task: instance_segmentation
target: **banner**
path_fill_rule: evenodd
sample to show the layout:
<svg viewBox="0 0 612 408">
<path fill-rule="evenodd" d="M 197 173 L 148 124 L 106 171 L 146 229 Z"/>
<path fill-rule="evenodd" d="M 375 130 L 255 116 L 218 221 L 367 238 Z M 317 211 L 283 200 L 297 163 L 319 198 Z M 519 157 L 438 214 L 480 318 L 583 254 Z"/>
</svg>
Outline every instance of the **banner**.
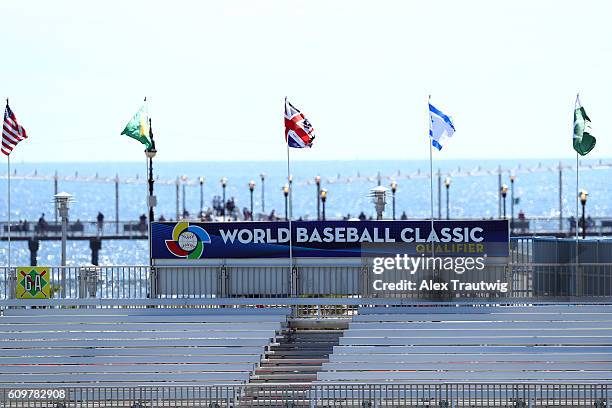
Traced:
<svg viewBox="0 0 612 408">
<path fill-rule="evenodd" d="M 394 254 L 421 255 L 450 256 L 463 257 L 468 256 L 509 257 L 509 220 L 455 221 L 440 220 L 434 222 L 434 230 L 431 229 L 431 221 L 292 221 L 293 256 L 312 258 L 389 256 Z M 186 222 L 154 222 L 152 226 L 152 258 L 157 259 L 289 258 L 289 222 L 234 222 L 212 223 Z"/>
<path fill-rule="evenodd" d="M 51 290 L 50 279 L 50 267 L 38 267 L 29 266 L 25 267 L 16 267 L 17 275 L 16 298 L 19 299 L 49 299 Z"/>
</svg>

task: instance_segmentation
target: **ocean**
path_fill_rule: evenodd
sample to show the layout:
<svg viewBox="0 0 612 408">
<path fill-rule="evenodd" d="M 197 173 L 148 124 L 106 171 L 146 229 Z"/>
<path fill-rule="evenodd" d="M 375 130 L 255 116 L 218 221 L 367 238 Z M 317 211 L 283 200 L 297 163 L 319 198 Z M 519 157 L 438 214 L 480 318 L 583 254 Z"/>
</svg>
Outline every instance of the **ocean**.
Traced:
<svg viewBox="0 0 612 408">
<path fill-rule="evenodd" d="M 292 163 L 293 185 L 293 218 L 316 219 L 316 188 L 313 177 L 322 176 L 321 187 L 327 189 L 326 215 L 328 220 L 357 215 L 362 211 L 369 216 L 374 215 L 374 207 L 367 193 L 377 185 L 377 173 L 381 174 L 382 185 L 389 187 L 391 180 L 397 180 L 396 211 L 398 219 L 404 210 L 409 219 L 428 218 L 430 213 L 429 161 L 297 161 Z M 515 215 L 522 210 L 527 217 L 541 217 L 556 220 L 559 214 L 558 169 L 559 160 L 447 160 L 434 162 L 434 173 L 441 172 L 443 180 L 450 173 L 450 218 L 489 218 L 498 216 L 498 165 L 504 169 L 503 183 L 510 185 L 509 170 L 516 172 L 515 195 L 520 201 L 515 207 Z M 155 209 L 156 218 L 162 215 L 167 219 L 176 219 L 176 178 L 184 175 L 191 184 L 185 185 L 185 208 L 192 214 L 197 214 L 200 208 L 200 188 L 197 178 L 204 176 L 204 207 L 210 207 L 214 196 L 222 196 L 221 177 L 227 177 L 226 199 L 234 198 L 238 208 L 250 207 L 248 181 L 253 180 L 256 184 L 254 195 L 254 212 L 262 213 L 262 195 L 260 174 L 265 172 L 265 213 L 275 210 L 278 216 L 284 216 L 284 199 L 282 188 L 286 181 L 286 162 L 154 162 L 155 176 L 170 183 L 157 182 L 154 189 L 159 203 Z M 120 221 L 137 220 L 141 214 L 147 214 L 145 161 L 140 163 L 12 163 L 13 174 L 19 176 L 30 175 L 89 176 L 89 182 L 60 180 L 59 189 L 75 196 L 70 211 L 70 220 L 94 221 L 99 210 L 108 222 L 115 219 L 115 184 L 101 181 L 118 177 L 123 181 L 120 186 Z M 23 219 L 35 222 L 43 212 L 48 222 L 54 219 L 53 180 L 26 180 L 14 178 L 11 182 L 11 217 L 13 222 Z M 587 214 L 593 217 L 612 217 L 612 182 L 612 168 L 598 165 L 598 160 L 582 160 L 579 187 L 588 191 Z M 147 241 L 126 241 L 104 241 L 100 254 L 100 265 L 144 264 L 148 262 Z M 575 170 L 568 168 L 563 171 L 563 213 L 565 218 L 575 214 Z M 68 265 L 80 265 L 90 262 L 89 242 L 69 241 L 67 253 Z M 59 265 L 59 242 L 41 242 L 39 265 Z M 29 253 L 26 242 L 13 242 L 12 247 L 13 265 L 29 264 Z M 0 173 L 0 215 L 2 222 L 7 220 L 7 186 L 6 173 Z M 3 241 L 0 253 L 0 264 L 7 264 L 7 244 Z M 442 217 L 446 215 L 446 192 L 442 184 Z M 437 176 L 434 180 L 435 213 L 437 217 Z M 391 218 L 391 202 L 390 198 L 384 217 Z M 576 165 L 573 160 L 563 160 L 565 166 Z M 181 185 L 179 206 L 182 213 L 183 201 Z M 510 215 L 510 192 L 506 210 Z M 478 174 L 468 176 L 468 170 Z"/>
</svg>

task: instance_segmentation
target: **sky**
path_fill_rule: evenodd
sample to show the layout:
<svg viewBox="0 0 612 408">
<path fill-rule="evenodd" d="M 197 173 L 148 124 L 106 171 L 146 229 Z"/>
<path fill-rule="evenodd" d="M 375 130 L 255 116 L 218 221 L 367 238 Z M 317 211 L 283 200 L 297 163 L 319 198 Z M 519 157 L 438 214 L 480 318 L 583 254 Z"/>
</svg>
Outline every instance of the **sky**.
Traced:
<svg viewBox="0 0 612 408">
<path fill-rule="evenodd" d="M 291 151 L 295 160 L 428 159 L 427 99 L 453 117 L 457 133 L 436 159 L 468 159 L 575 158 L 571 143 L 573 109 L 577 91 L 592 121 L 598 145 L 588 158 L 612 158 L 612 33 L 610 1 L 483 0 L 389 1 L 329 0 L 119 1 L 43 1 L 22 0 L 0 2 L 0 38 L 4 39 L 0 63 L 0 98 L 10 98 L 11 107 L 31 137 L 16 148 L 10 159 L 20 162 L 79 161 L 138 161 L 144 158 L 142 144 L 119 134 L 147 95 L 158 149 L 157 161 L 284 160 L 283 101 L 285 96 L 309 118 L 317 133 L 314 148 Z"/>
</svg>

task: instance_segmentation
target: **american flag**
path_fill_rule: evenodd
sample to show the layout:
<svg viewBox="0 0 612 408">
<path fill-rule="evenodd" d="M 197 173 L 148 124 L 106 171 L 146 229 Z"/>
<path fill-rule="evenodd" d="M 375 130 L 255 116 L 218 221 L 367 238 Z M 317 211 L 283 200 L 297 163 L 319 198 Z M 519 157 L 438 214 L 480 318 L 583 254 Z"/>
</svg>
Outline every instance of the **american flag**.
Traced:
<svg viewBox="0 0 612 408">
<path fill-rule="evenodd" d="M 0 150 L 8 157 L 16 145 L 21 141 L 27 138 L 26 130 L 20 125 L 18 123 L 14 114 L 7 103 L 4 116 L 2 136 L 2 146 Z"/>
<path fill-rule="evenodd" d="M 310 123 L 299 110 L 286 100 L 285 101 L 285 140 L 289 147 L 298 148 L 311 147 L 315 137 L 313 128 Z"/>
</svg>

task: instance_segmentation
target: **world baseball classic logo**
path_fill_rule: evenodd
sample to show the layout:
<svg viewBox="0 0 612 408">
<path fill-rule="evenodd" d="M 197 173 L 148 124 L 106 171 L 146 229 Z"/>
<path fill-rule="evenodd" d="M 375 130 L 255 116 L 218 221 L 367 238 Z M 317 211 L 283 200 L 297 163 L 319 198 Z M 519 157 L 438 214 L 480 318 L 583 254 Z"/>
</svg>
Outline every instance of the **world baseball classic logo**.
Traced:
<svg viewBox="0 0 612 408">
<path fill-rule="evenodd" d="M 211 239 L 208 233 L 202 228 L 194 225 L 190 226 L 188 222 L 180 222 L 175 225 L 172 234 L 172 240 L 165 240 L 166 247 L 170 253 L 177 257 L 191 259 L 200 259 L 203 253 L 204 244 L 211 244 Z"/>
</svg>

